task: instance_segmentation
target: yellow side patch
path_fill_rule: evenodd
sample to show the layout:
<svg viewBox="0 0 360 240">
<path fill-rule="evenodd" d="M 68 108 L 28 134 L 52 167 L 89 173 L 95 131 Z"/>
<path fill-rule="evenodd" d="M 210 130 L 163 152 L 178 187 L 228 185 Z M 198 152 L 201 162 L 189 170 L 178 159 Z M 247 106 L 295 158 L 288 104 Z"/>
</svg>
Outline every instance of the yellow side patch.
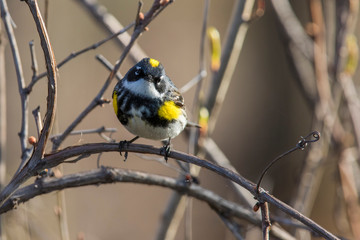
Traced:
<svg viewBox="0 0 360 240">
<path fill-rule="evenodd" d="M 117 98 L 117 94 L 114 90 L 113 95 L 113 107 L 116 115 L 117 117 L 118 111 Z"/>
<path fill-rule="evenodd" d="M 159 61 L 156 60 L 152 58 L 150 58 L 149 62 L 151 66 L 155 68 L 156 67 L 158 67 L 159 63 L 160 65 Z"/>
<path fill-rule="evenodd" d="M 165 101 L 163 105 L 159 108 L 158 113 L 159 117 L 163 118 L 170 121 L 179 117 L 181 113 L 181 110 L 179 106 L 175 105 L 176 104 L 172 101 Z"/>
</svg>

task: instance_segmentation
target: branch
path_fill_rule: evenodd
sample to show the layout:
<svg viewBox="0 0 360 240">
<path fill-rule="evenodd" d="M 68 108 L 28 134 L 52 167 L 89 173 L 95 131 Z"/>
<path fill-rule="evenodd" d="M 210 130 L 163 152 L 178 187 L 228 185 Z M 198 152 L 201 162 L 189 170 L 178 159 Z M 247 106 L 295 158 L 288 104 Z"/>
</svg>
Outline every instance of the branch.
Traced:
<svg viewBox="0 0 360 240">
<path fill-rule="evenodd" d="M 259 194 L 257 194 L 256 189 L 256 185 L 238 174 L 232 171 L 202 159 L 174 150 L 173 149 L 168 157 L 196 165 L 207 169 L 235 182 L 249 191 L 254 196 L 256 196 L 259 201 L 268 202 L 272 204 L 279 209 L 293 217 L 312 229 L 317 233 L 324 237 L 335 239 L 339 239 L 332 234 L 313 221 L 281 201 L 261 189 Z M 45 156 L 41 165 L 38 166 L 38 170 L 45 168 L 50 168 L 60 164 L 69 158 L 85 154 L 94 154 L 102 152 L 106 152 L 119 151 L 118 144 L 116 143 L 93 143 L 91 144 L 86 144 L 79 146 L 73 146 Z M 123 147 L 122 151 L 127 152 L 134 152 L 146 154 L 155 154 L 163 156 L 162 148 L 156 148 L 151 146 L 139 144 L 132 144 Z"/>
<path fill-rule="evenodd" d="M 58 63 L 57 67 L 60 68 L 65 64 L 71 60 L 82 54 L 95 49 L 99 47 L 110 40 L 124 33 L 133 26 L 135 25 L 132 23 L 127 26 L 119 31 L 113 34 L 102 40 L 82 49 L 78 51 L 72 53 L 64 59 Z M 31 82 L 30 83 L 24 90 L 27 94 L 31 92 L 33 87 L 41 78 L 45 77 L 47 73 L 45 72 L 42 73 L 38 75 L 34 74 Z"/>
<path fill-rule="evenodd" d="M 21 128 L 19 133 L 22 156 L 21 154 L 22 164 L 24 164 L 26 160 L 30 157 L 30 151 L 27 147 L 28 129 L 28 97 L 23 90 L 25 86 L 25 82 L 23 74 L 23 69 L 18 48 L 17 43 L 13 29 L 13 23 L 8 9 L 6 0 L 1 0 L 0 3 L 1 11 L 1 15 L 8 37 L 13 57 L 14 63 L 17 79 L 18 84 L 18 88 L 21 100 Z"/>
<path fill-rule="evenodd" d="M 222 102 L 224 98 L 224 95 L 227 90 L 233 74 L 240 53 L 242 48 L 243 41 L 245 37 L 247 30 L 248 23 L 247 25 L 246 21 L 250 19 L 245 19 L 243 15 L 246 1 L 244 0 L 238 0 L 235 4 L 232 16 L 231 22 L 227 31 L 227 38 L 223 48 L 223 52 L 221 58 L 221 62 L 219 70 L 213 74 L 210 85 L 211 87 L 208 92 L 207 96 L 205 100 L 205 106 L 208 110 L 211 116 L 213 116 L 212 112 L 216 104 L 217 108 Z M 214 111 L 215 113 L 213 119 L 209 124 L 209 128 L 210 132 L 214 128 L 216 120 L 216 116 L 218 112 L 219 108 Z M 225 84 L 221 82 L 225 80 Z"/>
<path fill-rule="evenodd" d="M 287 46 L 287 51 L 288 55 L 291 60 L 289 62 L 294 69 L 299 84 L 309 106 L 313 108 L 314 103 L 317 99 L 317 95 L 315 83 L 315 75 L 313 67 L 314 57 L 313 48 L 314 50 L 314 44 L 304 30 L 291 7 L 291 6 L 288 0 L 272 0 L 271 2 L 273 6 L 281 28 L 284 38 L 283 38 Z"/>
<path fill-rule="evenodd" d="M 239 218 L 244 219 L 253 224 L 260 226 L 261 222 L 256 219 L 251 211 L 247 210 L 236 204 L 222 198 L 216 194 L 195 184 L 188 184 L 184 181 L 178 181 L 172 178 L 163 176 L 145 173 L 122 169 L 118 169 L 106 167 L 101 167 L 101 168 L 85 172 L 68 175 L 61 178 L 41 178 L 36 180 L 35 183 L 31 184 L 16 191 L 6 202 L 0 209 L 1 214 L 12 209 L 18 204 L 25 202 L 34 197 L 51 192 L 68 188 L 87 186 L 119 182 L 127 182 L 161 186 L 173 189 L 177 191 L 181 194 L 186 194 L 208 203 L 211 207 L 220 211 Z"/>
<path fill-rule="evenodd" d="M 7 141 L 7 134 L 6 103 L 7 92 L 6 89 L 6 79 L 5 56 L 5 38 L 4 33 L 2 29 L 2 25 L 0 23 L 0 189 L 4 188 L 6 181 L 6 167 Z M 0 239 L 6 239 L 6 234 L 4 230 L 4 217 L 0 216 Z"/>
<path fill-rule="evenodd" d="M 47 31 L 43 20 L 36 0 L 26 0 L 26 2 L 29 7 L 35 21 L 38 32 L 41 42 L 41 44 L 44 54 L 47 71 L 48 81 L 47 111 L 46 112 L 42 130 L 39 138 L 38 143 L 29 162 L 31 164 L 33 158 L 37 161 L 42 157 L 45 151 L 46 142 L 47 140 L 53 124 L 56 106 L 57 80 L 57 73 L 55 57 L 52 49 Z"/>
<path fill-rule="evenodd" d="M 36 147 L 29 161 L 21 166 L 18 171 L 13 177 L 10 182 L 3 190 L 0 194 L 0 205 L 24 182 L 31 177 L 38 174 L 38 170 L 43 169 L 43 156 L 45 149 L 45 144 L 53 124 L 56 101 L 56 66 L 55 61 L 46 30 L 40 14 L 36 0 L 28 0 L 26 1 L 32 13 L 36 23 L 45 57 L 46 67 L 47 65 L 49 83 L 48 86 L 47 111 L 45 116 L 44 125 Z M 160 4 L 160 0 L 155 0 L 151 8 L 147 13 L 139 26 L 135 28 L 135 29 L 130 42 L 124 50 L 119 60 L 110 74 L 104 85 L 96 97 L 71 125 L 66 129 L 62 136 L 58 138 L 56 144 L 53 145 L 53 150 L 57 149 L 61 143 L 82 119 L 96 106 L 103 102 L 101 98 L 103 94 L 116 74 L 120 66 L 136 40 L 144 30 L 147 25 L 164 9 L 171 3 L 171 1 L 164 5 Z"/>
<path fill-rule="evenodd" d="M 122 25 L 112 14 L 110 14 L 104 6 L 100 5 L 96 0 L 78 0 L 78 2 L 82 4 L 97 21 L 96 22 L 101 24 L 101 29 L 106 28 L 108 32 L 113 34 L 124 27 Z M 137 44 L 134 44 L 134 47 L 130 53 L 130 57 L 133 62 L 136 63 L 138 62 L 147 55 Z M 124 33 L 126 34 L 119 35 L 116 39 L 121 48 L 124 48 L 130 42 L 132 37 L 128 33 Z"/>
<path fill-rule="evenodd" d="M 0 194 L 0 204 L 26 180 L 24 180 L 35 174 L 34 169 L 37 165 L 38 166 L 45 151 L 45 146 L 50 132 L 53 124 L 56 105 L 56 87 L 57 77 L 56 64 L 54 56 L 47 32 L 38 7 L 36 0 L 27 0 L 26 2 L 33 16 L 38 32 L 41 41 L 41 45 L 44 53 L 45 61 L 48 74 L 48 85 L 47 108 L 44 121 L 43 128 L 40 135 L 35 149 L 32 154 L 31 158 L 26 162 L 23 159 L 22 163 L 10 182 L 3 190 Z"/>
<path fill-rule="evenodd" d="M 85 109 L 70 125 L 64 132 L 61 136 L 53 140 L 54 145 L 53 146 L 53 150 L 58 149 L 60 145 L 64 140 L 83 119 L 97 106 L 98 106 L 102 99 L 103 94 L 109 86 L 114 77 L 118 71 L 125 58 L 134 44 L 137 39 L 144 30 L 147 25 L 157 16 L 157 14 L 161 12 L 168 4 L 164 6 L 161 5 L 159 0 L 155 0 L 151 8 L 146 14 L 140 24 L 135 28 L 133 33 L 131 37 L 130 43 L 127 45 L 116 64 L 99 92 L 96 96 Z"/>
<path fill-rule="evenodd" d="M 103 133 L 108 133 L 108 132 L 112 133 L 117 131 L 117 129 L 115 128 L 106 128 L 104 126 L 94 129 L 89 129 L 74 131 L 73 131 L 68 135 L 78 135 L 91 134 L 96 133 L 100 135 Z M 62 132 L 61 134 L 57 134 L 50 137 L 50 140 L 54 139 L 62 135 Z"/>
</svg>

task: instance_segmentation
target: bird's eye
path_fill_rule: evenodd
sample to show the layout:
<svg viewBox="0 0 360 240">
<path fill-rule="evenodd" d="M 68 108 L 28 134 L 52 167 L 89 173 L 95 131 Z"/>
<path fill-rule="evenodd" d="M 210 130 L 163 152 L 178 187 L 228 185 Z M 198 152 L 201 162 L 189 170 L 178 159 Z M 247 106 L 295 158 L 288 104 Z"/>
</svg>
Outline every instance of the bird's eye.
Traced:
<svg viewBox="0 0 360 240">
<path fill-rule="evenodd" d="M 162 78 L 160 77 L 155 77 L 154 79 L 154 83 L 157 84 L 160 82 Z"/>
</svg>

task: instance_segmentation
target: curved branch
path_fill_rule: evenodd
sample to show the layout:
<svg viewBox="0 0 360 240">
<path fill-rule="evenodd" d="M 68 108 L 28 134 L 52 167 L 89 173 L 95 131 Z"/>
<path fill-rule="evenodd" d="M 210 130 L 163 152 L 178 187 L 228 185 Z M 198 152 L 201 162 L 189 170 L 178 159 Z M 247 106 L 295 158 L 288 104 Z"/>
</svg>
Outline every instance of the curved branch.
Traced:
<svg viewBox="0 0 360 240">
<path fill-rule="evenodd" d="M 65 139 L 82 120 L 97 106 L 101 103 L 101 100 L 104 93 L 109 86 L 114 77 L 118 71 L 126 56 L 129 54 L 130 50 L 133 46 L 138 38 L 144 30 L 147 25 L 165 8 L 166 8 L 169 3 L 165 5 L 161 5 L 160 0 L 155 0 L 150 10 L 146 13 L 144 18 L 138 26 L 136 26 L 132 35 L 129 44 L 125 48 L 110 74 L 109 75 L 103 86 L 99 92 L 96 96 L 84 110 L 80 114 L 68 127 L 63 133 L 62 135 L 57 138 L 53 140 L 54 145 L 52 150 L 56 150 Z"/>
<path fill-rule="evenodd" d="M 27 0 L 26 2 L 29 7 L 35 21 L 38 32 L 41 42 L 41 44 L 44 54 L 47 71 L 48 83 L 47 110 L 45 116 L 43 127 L 39 139 L 37 146 L 34 151 L 29 163 L 33 162 L 32 159 L 36 160 L 41 158 L 45 151 L 46 142 L 51 131 L 53 124 L 56 106 L 57 80 L 57 70 L 55 58 L 50 42 L 49 37 L 36 0 Z"/>
<path fill-rule="evenodd" d="M 225 199 L 214 193 L 195 184 L 189 184 L 184 181 L 178 181 L 172 178 L 163 176 L 140 172 L 122 169 L 118 169 L 106 167 L 102 167 L 97 169 L 86 172 L 78 173 L 65 176 L 61 178 L 45 178 L 37 179 L 34 184 L 31 184 L 16 191 L 5 203 L 0 209 L 0 214 L 8 211 L 14 208 L 17 204 L 25 202 L 34 197 L 51 192 L 68 188 L 119 182 L 127 182 L 161 186 L 173 189 L 177 191 L 181 194 L 186 194 L 206 202 L 213 208 L 230 216 L 234 216 L 246 220 L 255 225 L 261 226 L 261 222 L 252 211 L 247 210 L 236 204 Z"/>
<path fill-rule="evenodd" d="M 290 215 L 312 229 L 321 236 L 331 239 L 338 239 L 338 238 L 313 221 L 281 201 L 277 199 L 268 193 L 262 190 L 257 194 L 255 184 L 246 179 L 240 175 L 232 171 L 194 156 L 174 150 L 173 149 L 168 157 L 196 165 L 205 168 L 241 185 L 260 201 L 271 203 L 282 211 Z M 54 167 L 72 157 L 76 157 L 83 154 L 94 154 L 104 152 L 119 151 L 118 144 L 116 143 L 93 143 L 77 146 L 69 147 L 54 153 L 45 156 L 42 163 L 37 170 Z M 163 156 L 162 148 L 156 148 L 152 146 L 137 144 L 132 144 L 123 147 L 122 152 L 134 152 L 146 154 L 155 154 Z"/>
<path fill-rule="evenodd" d="M 33 16 L 40 39 L 42 48 L 44 53 L 45 62 L 48 74 L 48 85 L 47 108 L 43 125 L 43 129 L 41 131 L 37 145 L 29 160 L 22 162 L 17 171 L 8 185 L 3 190 L 0 194 L 0 202 L 3 203 L 25 180 L 35 174 L 34 170 L 40 163 L 45 151 L 45 146 L 53 125 L 56 106 L 57 74 L 56 62 L 47 32 L 36 0 L 25 0 Z"/>
</svg>

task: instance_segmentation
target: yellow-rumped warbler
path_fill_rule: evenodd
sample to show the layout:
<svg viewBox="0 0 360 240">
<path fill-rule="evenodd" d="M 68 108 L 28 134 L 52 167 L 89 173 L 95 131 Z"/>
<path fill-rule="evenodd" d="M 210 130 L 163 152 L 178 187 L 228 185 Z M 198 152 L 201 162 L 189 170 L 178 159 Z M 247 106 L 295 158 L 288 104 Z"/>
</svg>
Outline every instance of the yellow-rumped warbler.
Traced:
<svg viewBox="0 0 360 240">
<path fill-rule="evenodd" d="M 170 150 L 170 140 L 180 134 L 187 124 L 187 116 L 185 111 L 184 100 L 178 90 L 170 79 L 166 74 L 163 65 L 157 60 L 150 58 L 144 58 L 129 70 L 123 78 L 116 85 L 112 94 L 114 111 L 122 125 L 124 125 L 128 131 L 137 136 L 129 141 L 122 141 L 119 145 L 121 149 L 124 143 L 130 143 L 141 137 L 156 140 L 168 140 L 168 142 L 164 147 L 166 161 Z"/>
</svg>

